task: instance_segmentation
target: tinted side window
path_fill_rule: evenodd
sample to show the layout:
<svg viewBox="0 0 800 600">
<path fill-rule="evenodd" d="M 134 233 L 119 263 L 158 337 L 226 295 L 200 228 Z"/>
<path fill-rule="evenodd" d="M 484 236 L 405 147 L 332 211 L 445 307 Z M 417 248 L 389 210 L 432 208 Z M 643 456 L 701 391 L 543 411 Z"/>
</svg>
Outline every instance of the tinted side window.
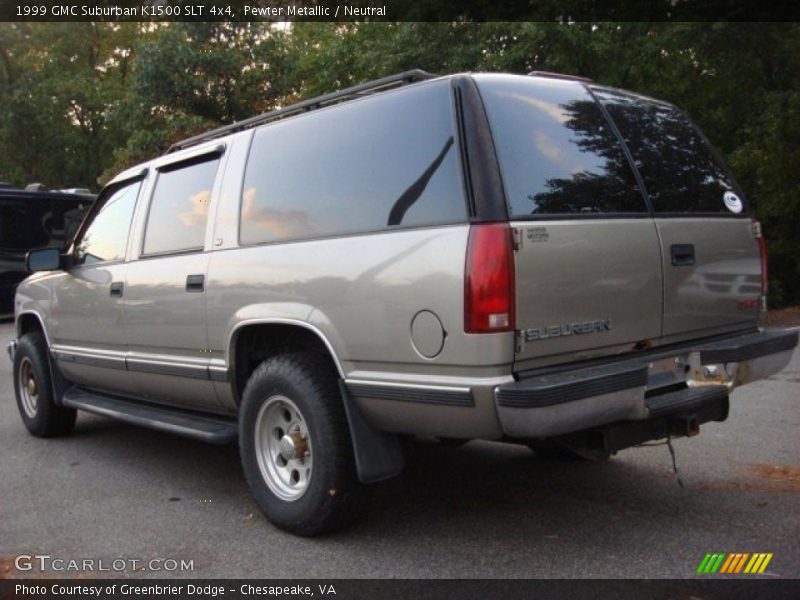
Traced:
<svg viewBox="0 0 800 600">
<path fill-rule="evenodd" d="M 52 233 L 63 229 L 63 214 L 54 213 L 53 209 L 55 201 L 47 199 L 42 199 L 32 204 L 31 209 L 31 240 L 33 247 L 42 247 L 50 245 L 53 238 Z"/>
<path fill-rule="evenodd" d="M 204 244 L 205 230 L 213 185 L 220 160 L 216 157 L 209 160 L 159 171 L 150 205 L 145 234 L 144 247 L 144 254 L 157 254 L 202 249 Z"/>
<path fill-rule="evenodd" d="M 57 246 L 63 246 L 74 234 L 89 204 L 88 200 L 82 203 L 79 199 L 59 198 L 38 201 L 31 204 L 31 212 L 32 226 L 30 231 L 32 247 Z"/>
<path fill-rule="evenodd" d="M 124 259 L 132 216 L 141 184 L 141 180 L 120 188 L 115 191 L 105 200 L 100 209 L 95 215 L 76 247 L 76 257 L 79 264 L 90 264 L 98 262 L 120 260 Z M 103 202 L 102 198 L 97 202 Z"/>
<path fill-rule="evenodd" d="M 476 78 L 486 107 L 503 177 L 510 213 L 516 217 L 549 214 L 613 213 L 646 212 L 646 206 L 622 146 L 592 96 L 583 86 L 570 82 L 513 76 L 482 76 Z"/>
<path fill-rule="evenodd" d="M 248 244 L 323 236 L 396 227 L 463 221 L 466 215 L 454 138 L 451 91 L 448 82 L 442 81 L 368 98 L 270 125 L 257 131 L 250 152 L 243 191 L 240 233 L 241 243 Z"/>
<path fill-rule="evenodd" d="M 26 216 L 26 212 L 20 208 L 12 205 L 13 206 L 0 206 L 0 248 L 7 250 L 25 250 L 31 248 L 28 220 Z"/>
<path fill-rule="evenodd" d="M 678 110 L 671 106 L 634 95 L 615 91 L 598 89 L 595 94 L 608 111 L 620 131 L 634 158 L 656 212 L 698 212 L 727 213 L 723 197 L 726 192 L 735 190 L 735 185 L 722 163 L 714 154 L 711 148 L 687 118 Z"/>
</svg>

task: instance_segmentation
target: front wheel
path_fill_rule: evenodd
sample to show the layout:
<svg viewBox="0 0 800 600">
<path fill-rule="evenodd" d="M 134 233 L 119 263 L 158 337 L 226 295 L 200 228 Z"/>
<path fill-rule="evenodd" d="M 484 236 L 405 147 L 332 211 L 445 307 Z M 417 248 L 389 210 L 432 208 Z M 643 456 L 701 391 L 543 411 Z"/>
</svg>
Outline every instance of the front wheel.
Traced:
<svg viewBox="0 0 800 600">
<path fill-rule="evenodd" d="M 30 332 L 22 335 L 18 342 L 13 365 L 15 395 L 20 415 L 24 424 L 30 433 L 38 437 L 52 437 L 69 433 L 74 427 L 76 419 L 76 410 L 56 405 L 54 401 L 54 395 L 47 346 L 44 336 L 39 332 Z"/>
<path fill-rule="evenodd" d="M 245 475 L 256 501 L 269 520 L 281 528 L 296 534 L 310 536 L 326 533 L 345 527 L 358 517 L 362 503 L 362 489 L 357 477 L 347 421 L 335 374 L 323 357 L 308 352 L 276 356 L 265 361 L 251 374 L 244 391 L 240 413 L 240 451 Z"/>
</svg>

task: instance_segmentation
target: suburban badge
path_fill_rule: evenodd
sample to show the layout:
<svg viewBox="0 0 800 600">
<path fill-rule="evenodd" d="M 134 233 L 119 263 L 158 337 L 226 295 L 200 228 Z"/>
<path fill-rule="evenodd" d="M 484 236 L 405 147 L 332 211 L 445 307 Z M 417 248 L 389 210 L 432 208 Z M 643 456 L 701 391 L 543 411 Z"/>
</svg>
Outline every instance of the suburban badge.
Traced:
<svg viewBox="0 0 800 600">
<path fill-rule="evenodd" d="M 609 318 L 595 320 L 552 325 L 540 328 L 531 328 L 524 330 L 524 336 L 526 341 L 533 341 L 566 336 L 588 334 L 598 332 L 610 331 L 611 327 L 611 323 Z"/>
</svg>

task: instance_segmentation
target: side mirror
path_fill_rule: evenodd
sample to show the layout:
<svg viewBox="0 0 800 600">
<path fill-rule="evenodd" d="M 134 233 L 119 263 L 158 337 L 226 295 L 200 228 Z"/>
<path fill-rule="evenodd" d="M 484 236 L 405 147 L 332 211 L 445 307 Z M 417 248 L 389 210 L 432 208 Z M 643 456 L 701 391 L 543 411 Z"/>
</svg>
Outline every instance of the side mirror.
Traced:
<svg viewBox="0 0 800 600">
<path fill-rule="evenodd" d="M 29 272 L 50 271 L 61 269 L 61 257 L 59 248 L 44 248 L 32 250 L 26 254 L 26 267 Z"/>
</svg>

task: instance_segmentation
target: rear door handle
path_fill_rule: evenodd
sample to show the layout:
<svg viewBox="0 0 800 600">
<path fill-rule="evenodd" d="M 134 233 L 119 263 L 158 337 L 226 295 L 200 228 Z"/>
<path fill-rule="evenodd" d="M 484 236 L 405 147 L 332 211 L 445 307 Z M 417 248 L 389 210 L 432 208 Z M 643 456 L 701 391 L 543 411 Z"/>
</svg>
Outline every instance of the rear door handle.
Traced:
<svg viewBox="0 0 800 600">
<path fill-rule="evenodd" d="M 124 286 L 123 282 L 111 282 L 110 287 L 109 295 L 112 297 L 122 297 L 123 295 Z"/>
<path fill-rule="evenodd" d="M 194 275 L 188 275 L 186 281 L 186 286 L 185 288 L 186 292 L 194 293 L 203 292 L 204 290 L 204 274 L 196 274 Z"/>
<path fill-rule="evenodd" d="M 671 262 L 672 266 L 690 266 L 695 264 L 695 250 L 693 244 L 674 244 L 670 246 L 671 256 Z"/>
</svg>

